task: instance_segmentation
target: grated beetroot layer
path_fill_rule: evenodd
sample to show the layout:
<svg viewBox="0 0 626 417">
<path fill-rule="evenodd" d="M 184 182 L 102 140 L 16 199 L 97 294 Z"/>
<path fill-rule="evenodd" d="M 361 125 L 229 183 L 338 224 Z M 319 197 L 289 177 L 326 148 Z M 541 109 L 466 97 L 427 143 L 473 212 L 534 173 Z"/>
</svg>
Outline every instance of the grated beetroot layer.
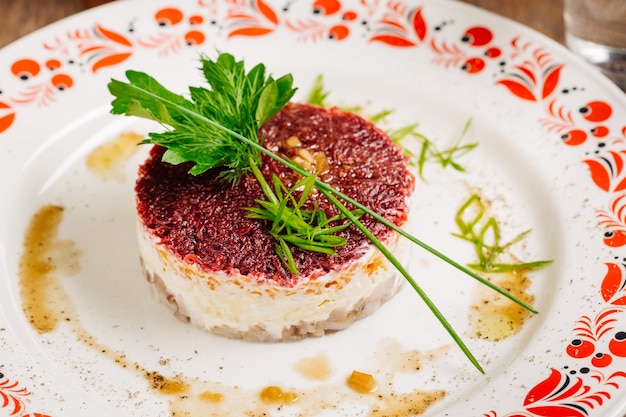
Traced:
<svg viewBox="0 0 626 417">
<path fill-rule="evenodd" d="M 250 177 L 241 180 L 234 186 L 219 181 L 215 170 L 196 176 L 188 175 L 189 164 L 173 165 L 161 162 L 163 148 L 155 146 L 140 169 L 135 189 L 138 215 L 143 224 L 167 249 L 186 262 L 195 263 L 204 270 L 243 274 L 261 280 L 272 279 L 281 285 L 294 286 L 302 277 L 315 278 L 337 269 L 361 256 L 370 247 L 367 239 L 354 227 L 347 228 L 341 234 L 348 239 L 348 245 L 337 248 L 338 257 L 294 249 L 294 254 L 300 275 L 294 275 L 286 269 L 274 250 L 274 243 L 268 232 L 268 225 L 264 222 L 248 219 L 245 208 L 256 206 L 255 199 L 263 198 L 262 191 L 254 178 Z M 293 158 L 300 149 L 306 149 L 312 153 L 321 151 L 325 154 L 329 167 L 327 171 L 319 174 L 320 179 L 384 216 L 395 224 L 402 225 L 408 217 L 408 199 L 414 187 L 414 178 L 407 168 L 408 162 L 401 149 L 390 140 L 385 133 L 361 117 L 332 108 L 324 109 L 306 104 L 290 103 L 274 117 L 262 126 L 259 137 L 264 138 L 264 147 Z M 270 183 L 271 173 L 276 173 L 288 186 L 298 180 L 296 174 L 270 158 L 263 156 L 263 173 Z M 388 239 L 394 232 L 365 215 L 361 220 L 382 242 Z M 332 216 L 337 210 L 322 196 L 316 196 L 319 206 Z M 291 148 L 289 138 L 296 136 L 301 144 Z"/>
</svg>

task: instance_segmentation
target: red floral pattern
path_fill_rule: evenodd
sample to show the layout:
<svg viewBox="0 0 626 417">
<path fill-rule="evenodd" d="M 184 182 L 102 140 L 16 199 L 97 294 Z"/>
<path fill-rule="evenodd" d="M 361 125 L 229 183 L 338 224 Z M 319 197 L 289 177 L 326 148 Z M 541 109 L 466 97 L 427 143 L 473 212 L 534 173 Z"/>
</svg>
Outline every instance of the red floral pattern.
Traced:
<svg viewBox="0 0 626 417">
<path fill-rule="evenodd" d="M 229 28 L 227 37 L 242 36 L 261 36 L 266 35 L 274 31 L 277 27 L 279 23 L 277 13 L 267 4 L 261 0 L 253 0 L 249 1 L 241 0 L 227 0 L 228 8 L 228 12 L 226 16 L 226 21 Z"/>
<path fill-rule="evenodd" d="M 381 42 L 396 47 L 413 47 L 424 41 L 428 33 L 427 26 L 422 14 L 422 7 L 417 7 L 411 8 L 399 2 L 390 3 L 387 5 L 387 9 L 380 19 L 375 20 L 373 30 L 374 34 L 369 39 L 370 42 Z"/>
<path fill-rule="evenodd" d="M 69 32 L 62 36 L 56 38 L 51 42 L 43 44 L 46 50 L 56 54 L 58 58 L 65 58 L 76 59 L 78 62 L 87 64 L 93 73 L 103 68 L 120 64 L 132 55 L 133 44 L 123 35 L 108 29 L 99 24 L 95 24 L 91 29 L 78 29 Z"/>
<path fill-rule="evenodd" d="M 187 17 L 179 8 L 167 7 L 156 11 L 154 15 L 154 22 L 161 28 L 156 34 L 152 34 L 144 39 L 139 39 L 137 42 L 139 46 L 156 50 L 159 56 L 169 56 L 167 55 L 178 53 L 181 48 L 185 47 L 202 45 L 206 39 L 205 31 L 201 28 L 205 22 L 203 16 L 199 14 L 191 14 Z"/>
<path fill-rule="evenodd" d="M 604 243 L 610 247 L 617 247 L 626 246 L 626 193 L 622 194 L 617 194 L 611 202 L 610 202 L 608 210 L 597 210 L 598 226 L 604 228 Z M 622 181 L 619 190 L 623 190 L 624 181 Z M 622 160 L 619 164 L 623 164 Z"/>
<path fill-rule="evenodd" d="M 39 413 L 28 413 L 25 401 L 24 403 L 24 398 L 32 394 L 25 388 L 21 386 L 19 382 L 9 380 L 0 372 L 0 412 L 5 412 L 9 414 L 1 414 L 11 417 L 51 417 L 47 415 Z"/>
<path fill-rule="evenodd" d="M 560 73 L 564 66 L 563 64 L 552 62 L 551 56 L 543 47 L 534 48 L 531 43 L 523 43 L 518 37 L 511 41 L 513 64 L 507 74 L 496 82 L 496 84 L 502 85 L 509 89 L 509 91 L 521 99 L 531 101 L 539 101 L 547 99 L 555 90 L 558 85 Z"/>
<path fill-rule="evenodd" d="M 300 42 L 333 42 L 356 38 L 398 49 L 425 48 L 432 57 L 431 63 L 448 71 L 463 71 L 470 77 L 485 73 L 494 74 L 493 83 L 523 105 L 541 106 L 543 116 L 537 120 L 538 125 L 567 148 L 576 149 L 583 146 L 595 148 L 580 161 L 588 170 L 591 184 L 606 196 L 606 207 L 595 210 L 599 237 L 609 250 L 626 246 L 626 126 L 617 127 L 612 104 L 602 100 L 587 101 L 572 109 L 571 100 L 563 105 L 560 94 L 571 88 L 562 84 L 562 75 L 569 70 L 567 64 L 557 60 L 549 49 L 517 36 L 510 39 L 503 38 L 487 26 L 481 25 L 460 28 L 449 22 L 430 22 L 428 6 L 400 1 L 361 0 L 356 7 L 339 0 L 312 0 L 309 15 L 296 17 L 290 13 L 290 0 L 278 7 L 263 0 L 197 0 L 197 2 L 157 9 L 152 14 L 152 29 L 135 36 L 131 20 L 125 33 L 110 29 L 105 22 L 65 32 L 42 44 L 36 60 L 30 53 L 12 63 L 5 63 L 19 84 L 14 95 L 0 99 L 0 140 L 20 116 L 21 109 L 27 106 L 47 107 L 61 101 L 63 91 L 79 86 L 90 75 L 124 63 L 140 48 L 155 51 L 156 55 L 166 57 L 177 53 L 183 48 L 202 45 L 212 38 L 238 38 L 270 36 L 283 29 Z M 524 399 L 513 412 L 486 411 L 484 417 L 588 416 L 591 410 L 601 407 L 624 385 L 626 362 L 626 325 L 619 324 L 626 311 L 626 259 L 615 256 L 607 265 L 596 300 L 604 306 L 590 315 L 584 314 L 575 321 L 570 342 L 563 349 L 572 362 L 553 369 L 529 389 Z M 31 393 L 0 373 L 0 409 L 11 416 L 46 416 L 36 413 L 28 413 L 23 399 Z"/>
</svg>

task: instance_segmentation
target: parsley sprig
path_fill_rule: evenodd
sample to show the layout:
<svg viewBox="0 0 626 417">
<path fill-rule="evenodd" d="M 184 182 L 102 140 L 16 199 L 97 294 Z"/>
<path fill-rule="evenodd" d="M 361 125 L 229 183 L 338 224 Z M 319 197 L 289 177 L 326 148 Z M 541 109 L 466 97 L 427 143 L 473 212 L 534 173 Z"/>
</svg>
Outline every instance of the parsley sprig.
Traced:
<svg viewBox="0 0 626 417">
<path fill-rule="evenodd" d="M 136 116 L 156 121 L 172 128 L 161 133 L 150 133 L 144 144 L 155 144 L 167 148 L 162 160 L 172 164 L 194 162 L 189 174 L 197 175 L 213 168 L 222 168 L 219 175 L 227 181 L 233 184 L 250 170 L 250 159 L 260 166 L 261 159 L 259 150 L 233 136 L 229 131 L 234 131 L 259 144 L 258 132 L 261 125 L 282 109 L 297 90 L 292 88 L 293 78 L 288 74 L 275 80 L 266 74 L 265 65 L 259 64 L 247 73 L 243 61 L 236 61 L 231 54 L 220 54 L 215 62 L 203 56 L 201 70 L 211 89 L 200 87 L 189 87 L 190 99 L 171 92 L 160 84 L 152 77 L 142 72 L 126 71 L 129 83 L 112 80 L 109 84 L 109 90 L 116 97 L 112 103 L 112 113 Z M 196 114 L 202 115 L 204 119 L 197 119 Z"/>
<path fill-rule="evenodd" d="M 220 54 L 215 61 L 202 57 L 202 71 L 212 90 L 192 86 L 189 99 L 168 90 L 147 74 L 135 71 L 126 71 L 128 82 L 113 80 L 109 83 L 109 90 L 115 98 L 112 102 L 111 113 L 142 117 L 153 120 L 171 128 L 163 133 L 151 133 L 145 143 L 157 144 L 168 148 L 163 161 L 175 164 L 189 161 L 195 163 L 190 173 L 196 175 L 212 168 L 222 168 L 222 179 L 233 183 L 250 172 L 257 177 L 262 153 L 301 175 L 310 187 L 314 187 L 332 203 L 347 220 L 364 234 L 367 238 L 405 278 L 475 367 L 483 374 L 483 369 L 458 334 L 433 302 L 398 260 L 358 218 L 361 213 L 367 214 L 422 248 L 528 310 L 537 313 L 532 307 L 433 248 L 360 203 L 323 182 L 294 162 L 264 148 L 258 137 L 258 127 L 281 109 L 294 94 L 291 75 L 287 75 L 275 80 L 265 74 L 265 67 L 260 63 L 246 75 L 242 61 L 238 62 L 230 54 Z M 283 218 L 287 203 L 274 204 L 281 198 L 291 203 L 290 210 L 300 214 L 304 220 L 310 215 L 300 209 L 300 203 L 289 190 L 284 190 L 280 184 L 276 184 L 273 193 L 268 184 L 261 185 L 270 204 L 259 203 L 268 212 L 251 211 L 267 219 L 271 215 Z M 286 222 L 279 221 L 276 227 L 279 233 L 295 226 L 288 214 Z M 327 219 L 318 217 L 319 223 L 325 224 Z M 309 222 L 304 228 L 316 227 Z M 356 209 L 347 209 L 346 203 Z"/>
</svg>

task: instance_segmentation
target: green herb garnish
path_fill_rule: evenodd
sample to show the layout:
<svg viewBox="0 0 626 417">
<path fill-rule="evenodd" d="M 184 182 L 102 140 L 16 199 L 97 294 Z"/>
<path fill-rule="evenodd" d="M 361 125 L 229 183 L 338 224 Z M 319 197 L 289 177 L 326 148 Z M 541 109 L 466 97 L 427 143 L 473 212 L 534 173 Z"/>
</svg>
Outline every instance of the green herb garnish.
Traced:
<svg viewBox="0 0 626 417">
<path fill-rule="evenodd" d="M 332 222 L 341 218 L 327 219 L 314 209 L 310 211 L 302 209 L 303 200 L 295 198 L 293 190 L 274 180 L 274 190 L 260 176 L 261 153 L 272 158 L 302 176 L 301 187 L 315 188 L 327 198 L 351 224 L 358 228 L 406 279 L 478 370 L 484 373 L 480 365 L 448 321 L 402 265 L 389 251 L 358 219 L 362 213 L 367 214 L 429 252 L 532 312 L 536 312 L 532 307 L 431 247 L 357 201 L 334 189 L 292 161 L 284 158 L 263 147 L 257 132 L 261 124 L 275 114 L 287 103 L 294 93 L 291 76 L 287 75 L 275 80 L 265 76 L 265 67 L 260 63 L 246 75 L 242 62 L 237 62 L 230 54 L 220 54 L 215 62 L 202 56 L 202 71 L 212 90 L 191 87 L 189 99 L 169 91 L 153 78 L 141 72 L 127 71 L 128 82 L 112 80 L 108 87 L 114 97 L 111 113 L 148 118 L 170 127 L 165 133 L 152 133 L 144 143 L 154 143 L 168 148 L 163 161 L 175 164 L 188 161 L 196 163 L 189 173 L 196 175 L 212 168 L 222 168 L 222 179 L 233 183 L 250 172 L 259 180 L 267 200 L 259 201 L 261 209 L 252 209 L 250 214 L 266 220 L 276 218 L 272 223 L 276 233 L 279 253 L 284 261 L 289 262 L 288 246 L 299 240 L 304 245 L 325 240 L 334 234 Z M 357 210 L 347 209 L 345 202 Z M 309 234 L 311 230 L 326 230 Z"/>
<path fill-rule="evenodd" d="M 460 232 L 452 234 L 473 244 L 479 262 L 467 265 L 478 271 L 489 273 L 502 273 L 525 269 L 530 270 L 541 268 L 550 264 L 552 260 L 546 260 L 530 262 L 522 262 L 506 263 L 498 262 L 499 257 L 513 245 L 521 241 L 532 230 L 527 230 L 519 234 L 507 243 L 501 243 L 500 227 L 496 219 L 492 216 L 487 216 L 487 211 L 485 206 L 478 195 L 474 194 L 461 206 L 456 215 L 455 220 Z"/>
<path fill-rule="evenodd" d="M 388 132 L 391 139 L 400 144 L 404 141 L 410 138 L 417 140 L 419 144 L 419 152 L 413 152 L 404 147 L 405 150 L 417 167 L 420 178 L 425 181 L 424 172 L 424 168 L 427 162 L 437 163 L 443 168 L 451 167 L 457 171 L 464 172 L 465 168 L 456 159 L 466 154 L 475 148 L 479 144 L 475 143 L 462 144 L 461 143 L 471 123 L 471 119 L 468 119 L 456 141 L 451 147 L 443 150 L 439 150 L 433 141 L 429 139 L 417 130 L 418 124 L 409 125 L 393 131 Z"/>
<path fill-rule="evenodd" d="M 312 209 L 303 209 L 304 205 L 308 200 L 316 180 L 316 174 L 301 178 L 291 189 L 287 188 L 277 175 L 272 175 L 273 190 L 265 179 L 257 166 L 251 162 L 252 172 L 259 183 L 267 200 L 256 200 L 260 207 L 247 208 L 250 218 L 269 221 L 271 225 L 270 234 L 276 241 L 275 250 L 290 271 L 297 274 L 298 270 L 290 246 L 294 246 L 309 251 L 334 255 L 338 255 L 333 248 L 346 245 L 348 240 L 336 234 L 350 225 L 350 222 L 337 223 L 345 219 L 345 215 L 339 215 L 328 218 L 325 212 L 319 208 L 315 200 Z M 357 218 L 361 216 L 362 212 L 354 209 L 351 214 Z M 300 192 L 300 197 L 296 199 L 294 192 Z"/>
<path fill-rule="evenodd" d="M 470 118 L 464 126 L 460 134 L 452 146 L 443 150 L 439 150 L 435 143 L 418 131 L 418 124 L 411 124 L 386 132 L 392 141 L 401 146 L 406 154 L 411 158 L 411 164 L 417 167 L 419 177 L 425 181 L 424 170 L 426 163 L 437 163 L 443 168 L 450 167 L 463 173 L 466 169 L 456 160 L 474 149 L 479 144 L 475 143 L 462 144 L 461 143 L 471 124 Z M 322 75 L 318 75 L 315 80 L 307 99 L 308 103 L 322 107 L 328 106 L 326 100 L 330 93 L 324 86 Z M 372 115 L 362 115 L 372 123 L 377 124 L 384 122 L 392 114 L 394 110 L 385 109 Z M 415 152 L 403 144 L 410 139 L 417 140 L 420 150 Z M 339 107 L 344 111 L 356 113 L 362 113 L 363 109 L 359 106 Z"/>
<path fill-rule="evenodd" d="M 112 104 L 114 114 L 125 114 L 154 120 L 172 128 L 162 133 L 150 133 L 144 144 L 151 143 L 167 148 L 162 160 L 172 164 L 194 162 L 189 174 L 197 175 L 213 168 L 222 168 L 219 175 L 234 185 L 241 176 L 250 171 L 250 159 L 260 166 L 260 152 L 254 147 L 241 141 L 223 128 L 234 131 L 258 143 L 258 132 L 261 125 L 283 108 L 296 91 L 292 86 L 292 75 L 286 75 L 276 80 L 266 75 L 265 67 L 259 64 L 246 74 L 243 61 L 237 62 L 231 54 L 220 54 L 215 62 L 203 56 L 201 71 L 212 90 L 200 87 L 190 87 L 190 100 L 168 90 L 151 77 L 142 72 L 126 71 L 129 84 L 114 80 L 109 83 L 109 91 L 116 97 Z M 196 118 L 194 114 L 200 114 L 212 124 Z"/>
<path fill-rule="evenodd" d="M 306 99 L 307 103 L 320 107 L 330 107 L 326 100 L 331 91 L 325 89 L 323 77 L 321 74 L 318 74 L 314 81 L 313 85 Z M 355 105 L 347 106 L 343 105 L 341 106 L 337 106 L 341 111 L 359 114 L 362 112 L 363 108 L 359 105 Z M 372 123 L 376 123 L 373 120 Z M 368 120 L 372 120 L 368 118 Z"/>
<path fill-rule="evenodd" d="M 323 77 L 321 74 L 318 74 L 310 91 L 306 101 L 310 104 L 321 107 L 326 107 L 325 101 L 329 94 L 329 92 L 325 90 L 324 86 Z"/>
</svg>

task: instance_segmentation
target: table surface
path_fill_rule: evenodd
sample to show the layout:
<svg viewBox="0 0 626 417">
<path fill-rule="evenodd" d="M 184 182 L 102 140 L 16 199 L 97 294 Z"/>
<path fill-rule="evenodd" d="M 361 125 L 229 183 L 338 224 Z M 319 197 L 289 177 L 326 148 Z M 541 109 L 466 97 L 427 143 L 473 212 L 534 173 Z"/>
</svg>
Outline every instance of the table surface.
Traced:
<svg viewBox="0 0 626 417">
<path fill-rule="evenodd" d="M 0 48 L 17 39 L 48 24 L 81 11 L 107 2 L 107 0 L 0 0 L 0 10 L 2 14 L 2 23 L 0 27 Z M 563 21 L 562 16 L 563 0 L 462 0 L 520 22 L 538 31 L 559 42 L 563 43 Z"/>
</svg>

